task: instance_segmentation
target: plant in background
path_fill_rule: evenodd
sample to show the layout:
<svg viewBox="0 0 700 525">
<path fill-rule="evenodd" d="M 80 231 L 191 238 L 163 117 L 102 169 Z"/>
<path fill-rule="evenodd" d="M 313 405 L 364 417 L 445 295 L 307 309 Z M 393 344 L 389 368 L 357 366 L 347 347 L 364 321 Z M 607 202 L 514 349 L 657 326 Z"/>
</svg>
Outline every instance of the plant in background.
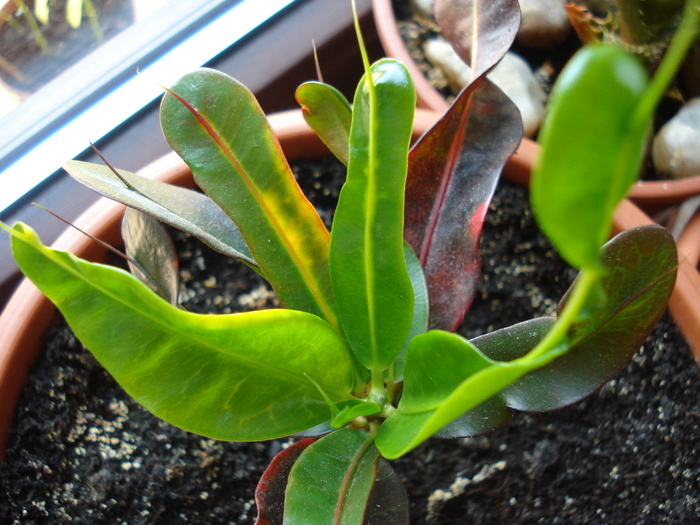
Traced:
<svg viewBox="0 0 700 525">
<path fill-rule="evenodd" d="M 67 0 L 65 8 L 65 19 L 72 28 L 77 29 L 82 24 L 83 12 L 84 11 L 89 20 L 91 27 L 96 39 L 100 42 L 103 38 L 103 34 L 98 21 L 97 13 L 92 0 Z M 49 24 L 50 9 L 49 0 L 35 0 L 34 5 L 34 11 L 37 19 L 43 24 Z"/>
<path fill-rule="evenodd" d="M 659 63 L 683 17 L 684 10 L 694 4 L 694 0 L 616 0 L 612 11 L 607 13 L 606 18 L 599 18 L 573 2 L 567 4 L 566 8 L 573 26 L 582 42 L 586 44 L 605 42 L 612 43 L 624 48 L 638 56 L 653 71 Z"/>
<path fill-rule="evenodd" d="M 636 175 L 650 118 L 640 106 L 648 85 L 643 68 L 625 52 L 604 48 L 593 51 L 598 81 L 617 103 L 594 109 L 586 101 L 577 111 L 609 121 L 604 131 L 588 129 L 598 147 L 587 151 L 589 141 L 549 155 L 547 143 L 570 131 L 562 120 L 576 110 L 575 89 L 564 85 L 545 131 L 545 155 L 533 178 L 532 206 L 543 229 L 566 260 L 582 271 L 553 317 L 538 318 L 469 340 L 450 331 L 460 323 L 474 295 L 479 274 L 478 237 L 501 169 L 518 145 L 523 132 L 516 107 L 483 75 L 505 54 L 519 22 L 518 4 L 511 1 L 498 17 L 472 7 L 460 13 L 460 24 L 475 29 L 455 43 L 469 58 L 475 76 L 441 120 L 409 150 L 415 95 L 410 77 L 403 64 L 386 58 L 370 65 L 361 43 L 366 72 L 357 89 L 352 107 L 336 89 L 317 81 L 301 85 L 296 94 L 310 125 L 348 167 L 330 233 L 297 185 L 272 130 L 252 94 L 236 80 L 206 68 L 186 75 L 167 91 L 160 109 L 165 138 L 188 164 L 205 195 L 153 182 L 113 168 L 72 161 L 65 166 L 72 175 L 100 192 L 136 208 L 125 215 L 124 240 L 134 275 L 45 247 L 29 227 L 19 222 L 10 229 L 14 254 L 21 269 L 58 306 L 78 337 L 133 397 L 158 416 L 182 428 L 213 438 L 238 441 L 265 440 L 303 433 L 313 436 L 282 451 L 262 478 L 257 494 L 258 523 L 407 523 L 406 492 L 386 460 L 400 457 L 432 436 L 463 437 L 485 433 L 506 423 L 514 410 L 547 411 L 571 404 L 599 388 L 624 366 L 655 325 L 673 287 L 677 262 L 675 245 L 663 227 L 648 227 L 627 231 L 606 244 L 614 210 Z M 176 259 L 162 227 L 153 217 L 192 233 L 217 250 L 242 260 L 270 281 L 284 308 L 226 315 L 197 315 L 178 307 Z M 561 165 L 568 156 L 577 168 Z M 622 68 L 625 80 L 613 75 Z"/>
<path fill-rule="evenodd" d="M 45 25 L 49 24 L 50 10 L 50 0 L 35 0 L 33 10 L 22 0 L 13 0 L 15 13 L 13 15 L 8 12 L 1 12 L 2 19 L 17 30 L 19 25 L 15 18 L 20 16 L 24 18 L 29 26 L 35 41 L 42 51 L 48 51 L 49 45 L 44 36 L 38 23 Z M 90 22 L 91 27 L 97 41 L 102 41 L 103 33 L 98 20 L 97 13 L 92 0 L 67 0 L 64 16 L 66 21 L 72 28 L 77 29 L 81 26 L 84 10 Z"/>
</svg>

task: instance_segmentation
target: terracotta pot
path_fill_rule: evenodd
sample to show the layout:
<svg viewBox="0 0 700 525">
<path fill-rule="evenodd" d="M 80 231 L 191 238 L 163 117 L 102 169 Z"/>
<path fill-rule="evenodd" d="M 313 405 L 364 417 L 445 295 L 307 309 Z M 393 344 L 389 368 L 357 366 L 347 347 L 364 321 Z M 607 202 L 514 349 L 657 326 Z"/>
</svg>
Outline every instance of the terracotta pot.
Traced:
<svg viewBox="0 0 700 525">
<path fill-rule="evenodd" d="M 678 273 L 676 289 L 668 305 L 676 322 L 687 340 L 696 359 L 700 366 L 700 326 L 698 322 L 700 318 L 700 274 L 697 269 L 700 262 L 700 212 L 693 218 L 683 232 L 678 242 L 680 264 Z"/>
<path fill-rule="evenodd" d="M 411 56 L 401 36 L 398 31 L 396 19 L 392 5 L 392 0 L 373 0 L 373 12 L 378 33 L 386 54 L 403 62 L 412 74 L 416 88 L 419 105 L 442 114 L 448 109 L 449 105 L 445 99 L 430 83 Z M 628 197 L 649 214 L 654 214 L 664 209 L 684 201 L 691 196 L 700 194 L 700 176 L 679 180 L 655 181 L 642 181 L 635 183 Z M 536 154 L 536 145 L 532 140 L 525 138 L 518 150 L 518 154 L 528 158 Z M 517 169 L 514 173 L 504 173 L 507 177 L 515 182 L 523 184 L 523 180 L 518 178 L 523 174 Z"/>
<path fill-rule="evenodd" d="M 31 365 L 40 349 L 44 331 L 51 323 L 56 311 L 54 306 L 27 278 L 23 280 L 0 315 L 0 461 L 4 455 L 7 432 L 11 425 L 14 407 Z M 305 123 L 299 110 L 274 114 L 270 118 L 287 158 L 317 158 L 328 154 L 328 150 Z M 75 226 L 112 245 L 121 245 L 120 229 L 121 221 L 125 206 L 103 197 L 75 221 Z M 193 182 L 189 167 L 174 153 L 170 153 L 138 172 L 144 176 L 173 184 L 192 187 Z M 70 227 L 53 244 L 54 248 L 71 252 L 83 258 L 93 261 L 103 260 L 108 252 L 105 248 Z M 418 110 L 414 125 L 414 139 L 423 134 L 437 119 L 437 115 L 425 110 Z"/>
</svg>

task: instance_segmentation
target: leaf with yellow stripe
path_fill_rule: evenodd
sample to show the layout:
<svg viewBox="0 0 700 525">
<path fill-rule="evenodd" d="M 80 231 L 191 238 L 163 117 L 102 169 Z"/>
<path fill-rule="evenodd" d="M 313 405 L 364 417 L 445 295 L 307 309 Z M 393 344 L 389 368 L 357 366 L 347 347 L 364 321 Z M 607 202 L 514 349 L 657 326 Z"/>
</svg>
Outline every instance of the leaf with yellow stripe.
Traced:
<svg viewBox="0 0 700 525">
<path fill-rule="evenodd" d="M 196 182 L 235 222 L 254 258 L 285 306 L 319 315 L 337 329 L 338 325 L 328 270 L 329 235 L 319 216 L 296 182 L 275 135 L 259 105 L 250 91 L 235 79 L 214 70 L 201 69 L 184 76 L 169 89 L 161 105 L 161 123 L 166 139 L 191 168 Z"/>
</svg>

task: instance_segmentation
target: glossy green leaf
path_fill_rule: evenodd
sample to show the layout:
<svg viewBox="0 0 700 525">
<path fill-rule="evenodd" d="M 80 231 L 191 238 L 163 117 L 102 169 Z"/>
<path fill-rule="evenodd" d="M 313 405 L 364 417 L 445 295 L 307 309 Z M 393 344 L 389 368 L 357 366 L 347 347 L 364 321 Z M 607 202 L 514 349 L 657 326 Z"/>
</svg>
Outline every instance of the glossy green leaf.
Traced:
<svg viewBox="0 0 700 525">
<path fill-rule="evenodd" d="M 186 430 L 217 439 L 243 441 L 272 439 L 309 428 L 330 419 L 330 409 L 315 385 L 320 386 L 335 404 L 352 399 L 354 369 L 350 351 L 335 330 L 322 319 L 307 313 L 280 309 L 228 315 L 202 315 L 185 312 L 160 299 L 133 276 L 122 270 L 81 260 L 71 254 L 46 248 L 30 228 L 18 222 L 11 231 L 13 251 L 19 267 L 61 311 L 77 336 L 132 397 L 156 415 Z"/>
<path fill-rule="evenodd" d="M 472 68 L 472 80 L 478 78 L 498 63 L 511 46 L 519 29 L 521 16 L 518 0 L 434 0 L 435 16 L 443 34 L 466 64 Z"/>
<path fill-rule="evenodd" d="M 394 361 L 394 374 L 393 378 L 396 382 L 403 380 L 403 366 L 406 354 L 411 340 L 416 336 L 426 332 L 428 328 L 429 318 L 429 299 L 426 278 L 419 260 L 410 245 L 404 241 L 404 252 L 406 263 L 413 289 L 414 299 L 413 319 L 409 333 L 405 340 L 404 345 Z"/>
<path fill-rule="evenodd" d="M 603 45 L 593 45 L 582 48 L 570 61 L 559 76 L 552 93 L 546 118 L 539 137 L 543 151 L 534 170 L 530 187 L 533 212 L 541 228 L 568 263 L 578 268 L 599 266 L 598 251 L 610 234 L 613 212 L 638 176 L 650 121 L 637 124 L 633 117 L 639 101 L 648 83 L 646 73 L 634 56 L 616 47 Z"/>
<path fill-rule="evenodd" d="M 476 293 L 481 270 L 479 247 L 480 235 L 490 201 L 504 165 L 516 150 L 522 138 L 522 123 L 518 110 L 503 92 L 484 77 L 463 90 L 447 112 L 420 140 L 410 151 L 406 197 L 404 237 L 415 250 L 425 271 L 430 299 L 430 328 L 453 330 L 460 324 Z"/>
<path fill-rule="evenodd" d="M 349 137 L 352 117 L 352 110 L 349 103 L 342 93 L 330 85 L 318 82 L 307 82 L 298 87 L 296 93 L 296 100 L 300 104 L 304 118 L 309 125 L 334 155 L 344 164 L 348 164 Z"/>
<path fill-rule="evenodd" d="M 289 476 L 285 500 L 284 525 L 328 525 L 332 524 L 345 525 L 363 525 L 368 501 L 379 467 L 379 453 L 374 444 L 374 436 L 370 433 L 349 429 L 341 429 L 318 440 L 303 451 L 293 466 Z"/>
<path fill-rule="evenodd" d="M 122 223 L 122 236 L 131 273 L 158 295 L 176 307 L 179 303 L 179 264 L 174 244 L 169 234 L 159 221 L 135 209 L 127 208 Z"/>
<path fill-rule="evenodd" d="M 344 333 L 358 359 L 368 368 L 382 370 L 388 368 L 401 349 L 412 322 L 414 300 L 412 286 L 406 267 L 403 244 L 403 211 L 408 152 L 413 120 L 415 93 L 410 75 L 404 65 L 394 60 L 384 59 L 371 66 L 371 82 L 364 76 L 358 87 L 354 102 L 347 181 L 341 191 L 332 229 L 330 255 L 331 279 Z"/>
<path fill-rule="evenodd" d="M 434 330 L 413 339 L 407 356 L 404 373 L 404 389 L 397 411 L 384 421 L 377 434 L 377 446 L 385 458 L 392 459 L 399 457 L 418 445 L 464 413 L 490 398 L 506 386 L 527 373 L 546 365 L 561 354 L 564 349 L 556 349 L 536 359 L 522 358 L 506 363 L 491 361 L 468 341 L 456 334 Z"/>
<path fill-rule="evenodd" d="M 256 489 L 256 503 L 258 511 L 258 515 L 255 525 L 282 525 L 284 518 L 285 493 L 291 469 L 303 451 L 317 439 L 306 439 L 293 444 L 280 452 L 273 460 L 263 475 Z M 387 461 L 380 458 L 378 472 L 367 503 L 367 509 L 365 513 L 364 524 L 369 525 L 409 525 L 409 508 L 406 490 L 398 477 Z"/>
<path fill-rule="evenodd" d="M 183 231 L 190 233 L 215 250 L 227 255 L 244 261 L 249 265 L 254 266 L 254 261 L 235 223 L 207 196 L 195 191 L 153 180 L 122 170 L 118 170 L 119 177 L 107 166 L 79 161 L 69 161 L 62 166 L 71 176 L 82 184 L 107 197 L 139 210 L 157 219 Z"/>
<path fill-rule="evenodd" d="M 357 402 L 347 403 L 343 408 L 331 421 L 331 428 L 341 428 L 347 425 L 354 419 L 358 417 L 374 415 L 381 411 L 381 407 L 374 403 L 357 400 Z"/>
<path fill-rule="evenodd" d="M 186 75 L 176 82 L 164 97 L 161 107 L 161 123 L 166 139 L 191 168 L 197 183 L 236 223 L 257 263 L 285 306 L 316 314 L 337 328 L 338 324 L 328 270 L 328 251 L 329 235 L 322 221 L 297 184 L 271 127 L 251 92 L 236 80 L 213 70 L 202 69 Z"/>
</svg>

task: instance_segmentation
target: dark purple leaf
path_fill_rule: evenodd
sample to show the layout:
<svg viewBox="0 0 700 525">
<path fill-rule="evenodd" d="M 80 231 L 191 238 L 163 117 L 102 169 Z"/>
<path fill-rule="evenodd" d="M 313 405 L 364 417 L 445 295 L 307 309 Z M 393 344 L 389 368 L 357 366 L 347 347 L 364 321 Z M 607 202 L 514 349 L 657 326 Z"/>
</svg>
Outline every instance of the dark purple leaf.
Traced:
<svg viewBox="0 0 700 525">
<path fill-rule="evenodd" d="M 549 365 L 521 379 L 502 392 L 508 406 L 514 409 L 526 411 L 548 411 L 572 404 L 588 396 L 620 372 L 649 335 L 661 316 L 674 285 L 677 263 L 675 244 L 666 229 L 659 226 L 644 226 L 621 233 L 603 248 L 602 260 L 609 272 L 602 282 L 606 300 L 603 306 L 574 326 L 570 333 L 573 349 Z M 473 343 L 489 356 L 486 345 L 474 339 Z M 560 305 L 560 310 L 568 296 L 568 292 Z"/>
<path fill-rule="evenodd" d="M 378 473 L 367 504 L 367 512 L 365 518 L 365 525 L 409 525 L 409 504 L 407 494 L 404 486 L 391 466 L 386 460 L 380 458 Z"/>
<path fill-rule="evenodd" d="M 434 0 L 434 9 L 436 18 L 442 32 L 462 59 L 472 68 L 472 82 L 489 70 L 500 61 L 513 42 L 520 25 L 520 9 L 517 0 Z"/>
<path fill-rule="evenodd" d="M 129 265 L 132 274 L 147 285 L 150 289 L 173 305 L 179 305 L 179 267 L 177 255 L 171 236 L 159 221 L 133 208 L 127 208 L 122 223 L 122 233 Z"/>
<path fill-rule="evenodd" d="M 405 237 L 416 253 L 426 273 L 430 302 L 430 328 L 453 329 L 460 323 L 474 296 L 480 271 L 479 240 L 485 214 L 503 166 L 517 148 L 522 137 L 522 126 L 518 110 L 506 96 L 487 79 L 480 79 L 463 91 L 445 115 L 410 151 L 406 196 Z"/>
<path fill-rule="evenodd" d="M 664 227 L 650 225 L 626 231 L 614 238 L 602 249 L 602 260 L 609 273 L 603 280 L 602 287 L 606 300 L 602 307 L 592 310 L 589 316 L 575 325 L 570 333 L 572 347 L 570 351 L 550 364 L 523 377 L 486 402 L 465 414 L 439 432 L 438 437 L 466 437 L 481 434 L 499 427 L 508 420 L 510 410 L 541 412 L 554 410 L 574 403 L 592 394 L 621 371 L 651 332 L 662 314 L 674 285 L 677 265 L 676 248 L 671 236 Z M 471 341 L 485 355 L 494 360 L 509 361 L 524 355 L 540 341 L 555 322 L 553 316 L 531 320 L 478 337 Z M 560 305 L 560 310 L 568 296 L 568 291 Z"/>
<path fill-rule="evenodd" d="M 258 511 L 258 515 L 255 525 L 282 525 L 283 521 L 285 492 L 290 471 L 292 467 L 302 452 L 319 438 L 308 438 L 294 444 L 278 453 L 263 474 L 256 488 L 255 498 Z"/>
</svg>

